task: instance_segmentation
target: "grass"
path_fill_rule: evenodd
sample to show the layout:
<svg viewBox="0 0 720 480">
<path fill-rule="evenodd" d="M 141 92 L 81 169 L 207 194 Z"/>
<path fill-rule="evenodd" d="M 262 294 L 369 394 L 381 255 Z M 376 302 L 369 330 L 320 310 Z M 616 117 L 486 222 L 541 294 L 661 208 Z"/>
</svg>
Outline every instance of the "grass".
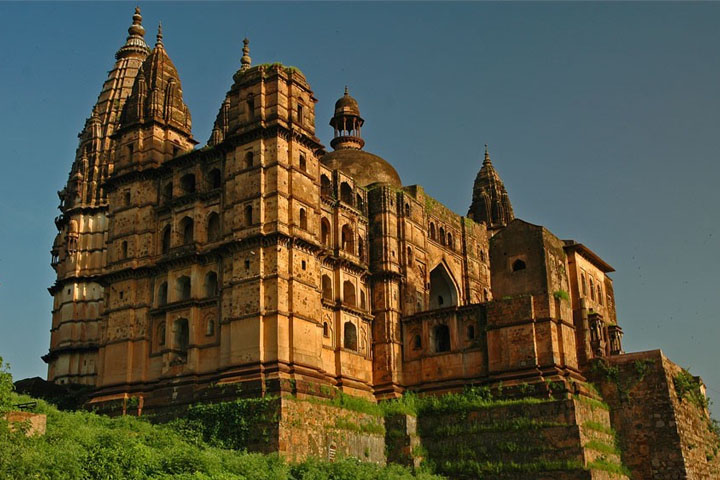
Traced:
<svg viewBox="0 0 720 480">
<path fill-rule="evenodd" d="M 332 463 L 316 459 L 312 459 L 299 463 L 289 463 L 277 455 L 263 455 L 217 447 L 204 441 L 203 436 L 192 430 L 180 430 L 173 424 L 155 425 L 142 418 L 126 416 L 112 418 L 89 412 L 62 412 L 40 400 L 34 411 L 48 415 L 47 432 L 44 436 L 25 437 L 21 432 L 12 432 L 6 421 L 0 419 L 0 480 L 26 479 L 73 480 L 121 478 L 127 480 L 324 480 L 369 480 L 440 479 L 441 477 L 421 472 L 414 474 L 407 468 L 395 465 L 385 467 L 352 459 L 339 459 Z M 16 403 L 32 400 L 28 397 L 11 394 L 11 402 Z"/>
</svg>

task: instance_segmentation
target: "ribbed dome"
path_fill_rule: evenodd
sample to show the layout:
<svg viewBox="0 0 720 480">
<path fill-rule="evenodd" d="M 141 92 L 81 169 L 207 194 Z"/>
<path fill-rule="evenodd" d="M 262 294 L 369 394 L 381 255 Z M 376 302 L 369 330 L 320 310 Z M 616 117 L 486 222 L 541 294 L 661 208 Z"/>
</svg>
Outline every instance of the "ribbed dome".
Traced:
<svg viewBox="0 0 720 480">
<path fill-rule="evenodd" d="M 365 144 L 361 136 L 361 128 L 364 122 L 360 114 L 358 102 L 350 96 L 346 85 L 344 94 L 335 104 L 335 113 L 329 124 L 334 128 L 334 137 L 331 142 L 331 147 L 335 150 L 322 157 L 321 162 L 332 169 L 337 169 L 351 176 L 363 187 L 376 183 L 384 183 L 398 187 L 402 186 L 401 180 L 395 169 L 381 157 L 362 150 Z"/>
<path fill-rule="evenodd" d="M 385 160 L 378 156 L 362 150 L 350 149 L 342 149 L 328 153 L 322 157 L 321 162 L 328 167 L 332 169 L 337 169 L 353 177 L 361 186 L 365 187 L 374 183 L 385 183 L 400 188 L 402 184 L 400 177 L 394 168 Z"/>
<path fill-rule="evenodd" d="M 359 106 L 357 101 L 353 97 L 349 95 L 347 87 L 346 86 L 344 95 L 335 103 L 335 115 L 355 115 L 360 116 Z"/>
</svg>

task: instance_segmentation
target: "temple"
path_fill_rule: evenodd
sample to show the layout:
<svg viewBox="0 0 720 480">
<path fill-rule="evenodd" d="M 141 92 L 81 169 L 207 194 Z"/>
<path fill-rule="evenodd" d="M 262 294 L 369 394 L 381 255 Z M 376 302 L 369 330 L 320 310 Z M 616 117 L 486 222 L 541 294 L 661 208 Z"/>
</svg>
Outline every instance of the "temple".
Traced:
<svg viewBox="0 0 720 480">
<path fill-rule="evenodd" d="M 484 385 L 546 396 L 562 392 L 571 397 L 599 399 L 602 395 L 588 384 L 598 358 L 607 364 L 625 361 L 611 278 L 612 267 L 580 241 L 560 239 L 544 227 L 515 218 L 508 193 L 485 147 L 477 174 L 467 216 L 457 215 L 417 185 L 404 185 L 392 163 L 374 153 L 361 134 L 366 119 L 346 86 L 329 122 L 334 134 L 328 152 L 316 136 L 315 95 L 301 70 L 275 63 L 252 65 L 248 39 L 230 88 L 222 101 L 207 145 L 197 149 L 179 75 L 166 49 L 160 28 L 153 49 L 145 43 L 141 14 L 137 8 L 125 43 L 115 55 L 116 62 L 84 127 L 67 184 L 62 191 L 51 260 L 58 278 L 49 291 L 54 298 L 50 349 L 45 358 L 50 382 L 89 385 L 91 406 L 136 396 L 146 413 L 194 403 L 219 384 L 238 387 L 222 397 L 276 395 L 322 396 L 329 388 L 374 402 L 397 397 L 408 391 L 425 394 L 460 391 L 471 385 Z"/>
</svg>

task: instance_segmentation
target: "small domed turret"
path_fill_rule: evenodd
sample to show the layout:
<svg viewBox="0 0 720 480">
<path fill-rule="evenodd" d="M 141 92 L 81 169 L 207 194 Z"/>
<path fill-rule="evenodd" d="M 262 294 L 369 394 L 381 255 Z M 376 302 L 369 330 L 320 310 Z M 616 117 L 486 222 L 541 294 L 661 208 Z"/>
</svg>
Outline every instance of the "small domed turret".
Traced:
<svg viewBox="0 0 720 480">
<path fill-rule="evenodd" d="M 365 143 L 361 136 L 361 128 L 364 123 L 364 119 L 360 115 L 358 103 L 354 98 L 350 96 L 346 85 L 344 95 L 335 104 L 335 113 L 329 124 L 334 128 L 334 137 L 331 143 L 332 148 L 336 150 L 347 149 L 362 149 Z"/>
<path fill-rule="evenodd" d="M 363 150 L 365 143 L 361 136 L 361 128 L 365 121 L 360 115 L 360 111 L 358 103 L 349 93 L 346 86 L 344 94 L 335 104 L 335 113 L 329 124 L 334 128 L 334 137 L 330 144 L 335 151 L 323 155 L 322 163 L 332 169 L 338 169 L 351 176 L 362 186 L 366 186 L 376 183 L 389 184 L 399 188 L 402 184 L 398 173 L 386 160 Z"/>
</svg>

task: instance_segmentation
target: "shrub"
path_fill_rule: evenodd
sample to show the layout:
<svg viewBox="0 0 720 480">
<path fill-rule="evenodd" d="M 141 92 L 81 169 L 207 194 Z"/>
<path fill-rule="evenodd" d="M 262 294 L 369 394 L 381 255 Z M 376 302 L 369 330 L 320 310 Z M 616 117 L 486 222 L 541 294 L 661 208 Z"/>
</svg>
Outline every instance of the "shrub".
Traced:
<svg viewBox="0 0 720 480">
<path fill-rule="evenodd" d="M 9 364 L 4 363 L 3 358 L 0 356 L 0 414 L 1 414 L 9 410 L 12 406 L 12 393 L 14 389 L 12 377 L 9 371 Z"/>
<path fill-rule="evenodd" d="M 708 409 L 708 399 L 703 393 L 701 389 L 700 383 L 698 378 L 693 376 L 688 370 L 684 369 L 673 377 L 673 384 L 678 397 L 681 401 L 686 400 L 698 407 L 704 409 Z"/>
</svg>

